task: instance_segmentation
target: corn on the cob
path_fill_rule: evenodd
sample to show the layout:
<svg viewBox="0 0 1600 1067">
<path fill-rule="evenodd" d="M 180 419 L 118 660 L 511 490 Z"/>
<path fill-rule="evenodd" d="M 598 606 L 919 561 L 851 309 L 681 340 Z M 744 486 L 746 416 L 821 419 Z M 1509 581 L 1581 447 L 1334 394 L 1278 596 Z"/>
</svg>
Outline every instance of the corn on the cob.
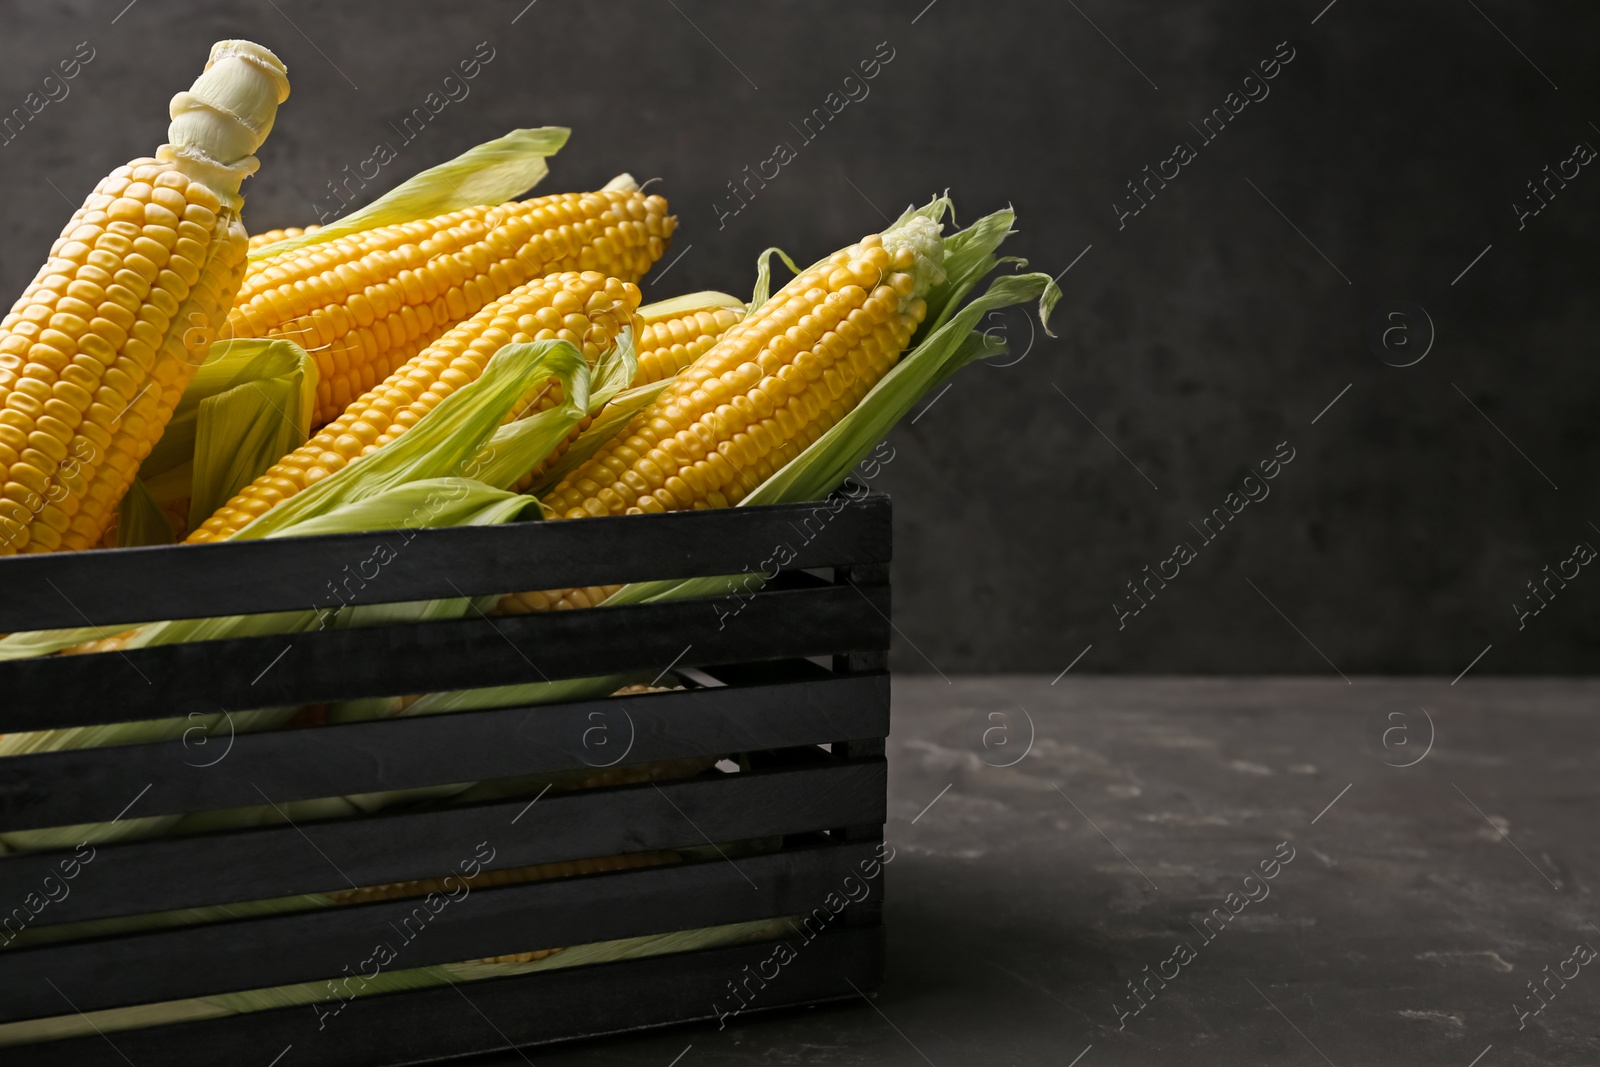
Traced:
<svg viewBox="0 0 1600 1067">
<path fill-rule="evenodd" d="M 205 73 L 170 105 L 169 142 L 152 158 L 136 159 L 104 178 L 66 226 L 41 270 L 0 327 L 0 554 L 88 548 L 99 541 L 139 466 L 162 430 L 227 313 L 244 273 L 247 237 L 239 218 L 239 183 L 259 166 L 253 154 L 270 130 L 277 107 L 289 94 L 285 68 L 269 50 L 249 42 L 224 40 L 213 47 Z"/>
<path fill-rule="evenodd" d="M 320 374 L 313 428 L 322 426 L 455 325 L 525 282 L 569 270 L 598 271 L 625 281 L 637 281 L 664 252 L 676 222 L 662 197 L 614 186 L 597 192 L 560 194 L 492 206 L 468 208 L 431 219 L 375 228 L 273 256 L 251 265 L 227 323 L 227 337 L 282 337 L 295 341 L 316 358 Z"/>
<path fill-rule="evenodd" d="M 275 229 L 250 236 L 248 247 L 251 252 L 289 238 L 317 231 L 320 227 L 314 223 L 305 227 L 291 227 Z"/>
<path fill-rule="evenodd" d="M 279 502 L 404 433 L 452 391 L 476 379 L 491 356 L 506 344 L 558 338 L 572 342 L 591 364 L 632 321 L 641 296 L 636 285 L 590 271 L 559 273 L 511 291 L 451 330 L 349 406 L 343 414 L 245 488 L 190 535 L 188 542 L 223 540 Z M 559 391 L 546 388 L 523 400 L 515 414 L 556 405 Z"/>
<path fill-rule="evenodd" d="M 686 306 L 677 299 L 661 304 L 665 311 L 652 316 L 647 308 L 640 308 L 637 348 L 637 371 L 629 387 L 654 383 L 674 376 L 706 352 L 717 339 L 744 318 L 744 306 L 730 306 L 717 294 L 707 293 L 702 307 Z M 519 479 L 511 488 L 524 493 L 558 460 L 593 422 L 593 415 L 582 419 L 539 465 Z"/>
<path fill-rule="evenodd" d="M 801 274 L 717 342 L 617 436 L 543 498 L 551 513 L 561 519 L 731 506 L 795 456 L 854 406 L 894 363 L 927 313 L 923 295 L 939 274 L 942 251 L 937 224 L 918 217 L 905 226 L 869 236 Z M 512 613 L 590 606 L 607 598 L 616 586 L 510 594 L 500 601 L 497 612 Z"/>
</svg>

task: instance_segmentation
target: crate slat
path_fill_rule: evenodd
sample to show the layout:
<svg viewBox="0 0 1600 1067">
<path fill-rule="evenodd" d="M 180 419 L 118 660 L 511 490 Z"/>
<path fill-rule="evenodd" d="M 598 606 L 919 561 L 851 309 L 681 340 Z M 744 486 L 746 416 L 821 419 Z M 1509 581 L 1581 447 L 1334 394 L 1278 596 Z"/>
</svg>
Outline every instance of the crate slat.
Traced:
<svg viewBox="0 0 1600 1067">
<path fill-rule="evenodd" d="M 108 1035 L 109 1040 L 93 1035 L 18 1049 L 0 1049 L 0 1055 L 23 1055 L 30 1067 L 127 1067 L 127 1063 L 195 1067 L 237 1062 L 241 1049 L 249 1049 L 262 1065 L 285 1052 L 280 1067 L 365 1067 L 432 1062 L 447 1058 L 716 1017 L 734 1004 L 726 984 L 759 970 L 772 956 L 773 944 L 759 943 L 377 996 L 354 1001 L 322 1028 L 313 1007 L 300 1006 Z M 859 997 L 880 988 L 884 971 L 884 933 L 881 927 L 830 930 L 809 942 L 794 941 L 795 955 L 751 1004 L 748 1011 L 727 1021 L 733 1027 L 756 1011 Z"/>
<path fill-rule="evenodd" d="M 500 525 L 272 539 L 213 545 L 167 546 L 18 556 L 0 559 L 0 633 L 328 607 L 344 603 L 375 603 L 737 573 L 745 566 L 756 570 L 781 542 L 796 551 L 790 568 L 812 568 L 887 558 L 891 518 L 888 498 L 871 493 L 858 500 L 840 497 L 824 502 L 591 519 L 580 522 L 525 522 Z"/>
<path fill-rule="evenodd" d="M 871 843 L 840 843 L 725 861 L 716 859 L 668 868 L 652 868 L 475 891 L 431 914 L 417 901 L 395 901 L 154 932 L 0 954 L 0 1023 L 60 1013 L 64 994 L 80 1012 L 337 977 L 347 965 L 356 974 L 381 942 L 395 950 L 394 970 L 808 912 L 821 906 L 831 892 L 843 896 L 842 879 L 873 860 L 879 849 Z M 470 857 L 473 845 L 463 842 L 457 852 Z M 419 907 L 425 919 L 407 921 Z"/>
<path fill-rule="evenodd" d="M 888 735 L 889 676 L 878 673 L 641 695 L 621 704 L 604 700 L 422 717 L 231 736 L 221 727 L 209 738 L 18 756 L 6 759 L 0 781 L 0 831 L 105 821 L 138 796 L 130 816 L 192 812 L 291 801 L 580 769 L 623 762 L 631 763 L 878 738 Z M 0 857 L 0 882 L 19 857 Z M 602 731 L 585 746 L 585 733 L 597 725 Z"/>
<path fill-rule="evenodd" d="M 101 846 L 79 872 L 69 895 L 48 905 L 39 915 L 40 925 L 318 892 L 440 876 L 453 872 L 474 841 L 491 841 L 497 869 L 647 850 L 703 845 L 706 840 L 736 840 L 884 821 L 886 778 L 882 760 L 816 765 L 797 770 L 547 795 L 530 808 L 526 799 L 425 812 L 236 831 L 201 836 Z M 55 871 L 59 853 L 26 853 L 0 859 L 0 873 L 17 898 Z"/>
<path fill-rule="evenodd" d="M 567 611 L 196 642 L 82 656 L 57 656 L 0 662 L 0 733 L 184 715 L 192 711 L 232 710 L 504 685 L 685 666 L 812 656 L 888 646 L 890 621 L 872 599 L 886 590 L 817 582 L 814 587 L 777 589 L 753 595 L 731 619 L 715 600 L 691 600 L 579 611 Z M 790 582 L 816 581 L 796 574 Z"/>
</svg>

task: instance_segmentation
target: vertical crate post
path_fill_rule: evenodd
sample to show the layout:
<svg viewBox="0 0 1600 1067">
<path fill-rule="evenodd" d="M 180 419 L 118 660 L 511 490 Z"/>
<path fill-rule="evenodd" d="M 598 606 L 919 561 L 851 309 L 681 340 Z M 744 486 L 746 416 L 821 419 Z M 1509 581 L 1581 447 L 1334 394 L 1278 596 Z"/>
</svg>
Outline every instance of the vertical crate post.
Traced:
<svg viewBox="0 0 1600 1067">
<path fill-rule="evenodd" d="M 891 617 L 890 564 L 886 562 L 870 562 L 835 568 L 835 580 L 855 588 L 886 618 Z M 834 655 L 832 660 L 834 673 L 844 675 L 886 673 L 888 669 L 888 648 L 854 651 Z M 888 876 L 886 871 L 880 874 L 879 890 L 876 896 L 846 911 L 843 918 L 848 929 L 882 928 L 883 888 Z M 833 752 L 843 759 L 886 758 L 885 737 L 834 742 Z M 880 844 L 884 841 L 883 825 L 879 823 L 840 827 L 831 832 L 842 840 Z M 863 991 L 875 994 L 881 987 L 885 970 L 880 966 L 871 976 L 871 983 L 863 986 Z"/>
</svg>

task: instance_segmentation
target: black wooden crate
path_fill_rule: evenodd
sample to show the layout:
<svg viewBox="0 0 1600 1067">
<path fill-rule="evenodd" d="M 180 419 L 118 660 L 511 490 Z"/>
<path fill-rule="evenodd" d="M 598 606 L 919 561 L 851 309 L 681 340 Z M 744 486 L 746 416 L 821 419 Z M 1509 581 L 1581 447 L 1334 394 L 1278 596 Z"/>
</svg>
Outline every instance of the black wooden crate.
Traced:
<svg viewBox="0 0 1600 1067">
<path fill-rule="evenodd" d="M 0 732 L 605 675 L 693 668 L 705 685 L 673 692 L 212 737 L 0 758 L 0 832 L 603 767 L 586 732 L 598 724 L 627 748 L 621 767 L 687 757 L 734 757 L 742 770 L 508 801 L 99 845 L 66 894 L 31 919 L 39 926 L 441 877 L 479 842 L 494 842 L 493 869 L 764 838 L 765 853 L 474 890 L 406 948 L 405 968 L 812 912 L 880 853 L 885 813 L 891 511 L 886 496 L 866 494 L 819 503 L 592 520 L 0 558 L 1 632 L 286 610 L 757 571 L 785 564 L 764 590 L 716 599 L 235 639 L 0 663 Z M 325 1028 L 309 1005 L 1 1048 L 0 1060 L 33 1064 L 400 1064 L 711 1017 L 732 986 L 774 951 L 769 941 L 356 998 Z M 332 978 L 365 956 L 415 901 L 397 900 L 0 950 L 0 1023 Z M 883 974 L 880 877 L 863 903 L 849 905 L 753 998 L 749 1011 L 870 993 Z M 0 855 L 0 920 L 54 873 L 69 850 Z M 375 579 L 332 587 L 383 543 L 393 554 Z"/>
</svg>

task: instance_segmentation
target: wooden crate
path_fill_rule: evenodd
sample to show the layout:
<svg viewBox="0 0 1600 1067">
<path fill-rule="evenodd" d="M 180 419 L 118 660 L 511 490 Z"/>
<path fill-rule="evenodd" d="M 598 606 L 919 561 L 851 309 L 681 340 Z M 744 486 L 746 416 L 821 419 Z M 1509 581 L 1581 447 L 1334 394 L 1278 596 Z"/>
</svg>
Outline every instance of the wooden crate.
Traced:
<svg viewBox="0 0 1600 1067">
<path fill-rule="evenodd" d="M 761 592 L 723 599 L 266 636 L 0 663 L 0 733 L 642 671 L 695 668 L 707 684 L 677 692 L 267 731 L 0 759 L 0 832 L 192 812 L 693 757 L 733 757 L 741 768 L 672 780 L 500 801 L 95 846 L 63 897 L 27 914 L 33 927 L 441 877 L 489 841 L 493 869 L 763 839 L 782 843 L 764 853 L 473 890 L 405 947 L 405 968 L 812 912 L 880 853 L 885 814 L 891 512 L 887 497 L 863 493 L 829 502 L 637 517 L 0 558 L 0 633 L 297 609 L 756 571 L 781 560 L 784 572 Z M 400 1064 L 713 1017 L 735 983 L 774 953 L 771 941 L 355 998 L 331 1021 L 304 1005 L 8 1048 L 0 1059 L 39 1065 L 275 1063 L 279 1066 Z M 0 1023 L 334 978 L 382 942 L 417 902 L 398 900 L 0 950 Z M 871 993 L 883 974 L 880 874 L 865 902 L 846 907 L 753 998 L 749 1011 Z M 0 921 L 36 894 L 73 850 L 0 855 Z"/>
</svg>

